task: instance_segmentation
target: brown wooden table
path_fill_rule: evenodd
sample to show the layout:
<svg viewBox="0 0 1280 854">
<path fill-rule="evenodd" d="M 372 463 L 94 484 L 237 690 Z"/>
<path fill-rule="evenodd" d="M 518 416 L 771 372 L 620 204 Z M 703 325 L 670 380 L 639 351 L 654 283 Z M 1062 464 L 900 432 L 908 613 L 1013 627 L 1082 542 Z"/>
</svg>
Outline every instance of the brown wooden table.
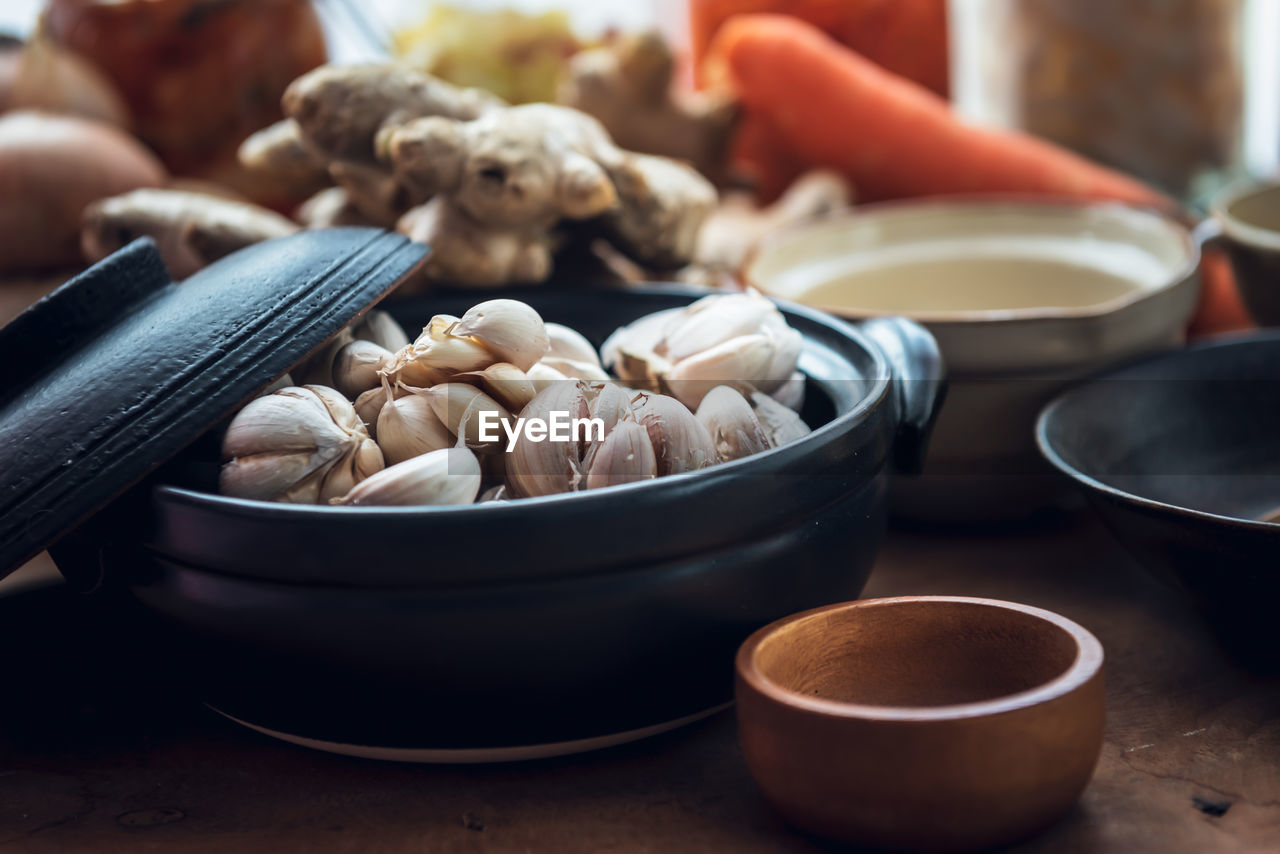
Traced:
<svg viewBox="0 0 1280 854">
<path fill-rule="evenodd" d="M 750 781 L 737 746 L 732 712 L 648 741 L 580 757 L 489 767 L 408 766 L 336 757 L 279 744 L 224 721 L 170 686 L 172 673 L 151 670 L 145 653 L 130 661 L 102 661 L 78 600 L 55 590 L 0 598 L 0 638 L 6 658 L 0 690 L 0 852 L 389 852 L 800 852 L 840 850 L 793 833 L 773 815 Z M 1032 852 L 1280 852 L 1280 680 L 1247 674 L 1223 655 L 1179 596 L 1147 578 L 1086 513 L 1001 532 L 949 533 L 894 530 L 866 594 L 950 593 L 1009 598 L 1054 609 L 1083 623 L 1102 639 L 1108 654 L 1108 736 L 1095 779 L 1072 814 L 1057 827 L 1014 850 Z"/>
</svg>

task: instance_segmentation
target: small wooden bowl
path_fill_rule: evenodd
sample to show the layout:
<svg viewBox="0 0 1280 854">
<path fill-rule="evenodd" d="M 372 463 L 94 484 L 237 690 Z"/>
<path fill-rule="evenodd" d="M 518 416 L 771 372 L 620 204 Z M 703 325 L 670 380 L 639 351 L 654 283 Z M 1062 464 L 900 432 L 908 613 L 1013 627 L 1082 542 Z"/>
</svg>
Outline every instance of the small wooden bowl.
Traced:
<svg viewBox="0 0 1280 854">
<path fill-rule="evenodd" d="M 768 800 L 795 826 L 817 835 L 871 846 L 922 851 L 963 851 L 1005 844 L 1031 835 L 1064 815 L 1091 778 L 1101 748 L 1104 724 L 1103 650 L 1097 639 L 1081 626 L 1052 612 L 1010 602 L 965 597 L 929 596 L 856 601 L 819 608 L 785 618 L 754 633 L 740 648 L 736 662 L 736 692 L 740 737 L 748 767 Z"/>
</svg>

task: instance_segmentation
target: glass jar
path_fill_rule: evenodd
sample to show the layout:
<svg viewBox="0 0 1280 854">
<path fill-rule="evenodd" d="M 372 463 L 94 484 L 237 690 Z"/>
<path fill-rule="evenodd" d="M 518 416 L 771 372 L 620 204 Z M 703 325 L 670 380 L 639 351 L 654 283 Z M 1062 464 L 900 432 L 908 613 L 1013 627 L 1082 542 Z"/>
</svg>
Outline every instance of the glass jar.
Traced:
<svg viewBox="0 0 1280 854">
<path fill-rule="evenodd" d="M 1249 0 L 950 0 L 953 96 L 960 114 L 979 123 L 1022 129 L 1063 145 L 1097 161 L 1130 172 L 1186 200 L 1208 192 L 1244 168 L 1246 121 L 1246 18 Z"/>
</svg>

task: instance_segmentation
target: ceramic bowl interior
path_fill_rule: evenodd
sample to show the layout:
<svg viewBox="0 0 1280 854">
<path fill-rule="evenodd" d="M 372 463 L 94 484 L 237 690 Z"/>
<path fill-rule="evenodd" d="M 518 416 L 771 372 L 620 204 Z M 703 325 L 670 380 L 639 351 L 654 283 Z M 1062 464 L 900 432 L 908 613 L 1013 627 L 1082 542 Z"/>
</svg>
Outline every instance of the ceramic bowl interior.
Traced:
<svg viewBox="0 0 1280 854">
<path fill-rule="evenodd" d="M 1189 231 L 1170 219 L 1150 211 L 1109 203 L 1082 204 L 992 201 L 905 202 L 874 205 L 800 226 L 775 236 L 757 254 L 747 268 L 747 280 L 765 292 L 848 316 L 901 314 L 926 322 L 1020 319 L 1098 315 L 1112 312 L 1185 279 L 1199 259 Z"/>
<path fill-rule="evenodd" d="M 1053 612 L 1015 603 L 962 597 L 927 596 L 846 602 L 792 616 L 757 631 L 741 647 L 736 661 L 739 732 L 747 765 L 766 798 L 787 820 L 817 835 L 878 848 L 931 851 L 979 850 L 1024 838 L 1059 818 L 1077 799 L 1090 778 L 1101 747 L 1104 727 L 1103 649 L 1086 629 Z"/>
<path fill-rule="evenodd" d="M 788 701 L 857 716 L 882 717 L 909 716 L 929 717 L 970 716 L 998 712 L 1012 705 L 1026 705 L 1069 690 L 1095 673 L 1102 657 L 1098 642 L 1080 628 L 1047 612 L 980 600 L 942 597 L 922 597 L 880 601 L 867 606 L 825 609 L 782 622 L 763 632 L 753 648 L 746 668 L 763 689 Z"/>
<path fill-rule="evenodd" d="M 1214 207 L 1215 214 L 1221 223 L 1226 234 L 1232 239 L 1263 249 L 1280 253 L 1280 185 L 1250 185 L 1231 190 Z"/>
<path fill-rule="evenodd" d="M 1264 326 L 1280 324 L 1280 237 L 1280 184 L 1259 185 L 1247 184 L 1227 189 L 1213 204 L 1213 214 L 1222 230 L 1239 293 L 1252 318 L 1259 324 Z"/>
<path fill-rule="evenodd" d="M 1280 335 L 1271 333 L 1234 340 L 1224 340 L 1159 357 L 1107 375 L 1063 395 L 1043 412 L 1038 427 L 1038 441 L 1048 460 L 1091 491 L 1175 517 L 1195 515 L 1261 526 L 1280 509 L 1280 441 Z M 1280 525 L 1267 525 L 1280 534 Z"/>
</svg>

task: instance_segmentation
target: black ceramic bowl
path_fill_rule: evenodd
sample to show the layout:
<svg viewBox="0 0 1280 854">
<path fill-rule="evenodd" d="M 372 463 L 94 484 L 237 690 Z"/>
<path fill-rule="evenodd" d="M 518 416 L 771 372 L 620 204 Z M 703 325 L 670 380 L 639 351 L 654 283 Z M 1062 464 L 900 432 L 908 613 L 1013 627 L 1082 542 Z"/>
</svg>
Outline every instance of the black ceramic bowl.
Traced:
<svg viewBox="0 0 1280 854">
<path fill-rule="evenodd" d="M 1280 596 L 1280 524 L 1264 521 L 1280 510 L 1280 332 L 1216 340 L 1136 364 L 1063 394 L 1042 412 L 1037 429 L 1039 447 L 1049 462 L 1080 484 L 1112 532 L 1148 567 L 1185 589 L 1196 600 L 1227 642 L 1241 653 L 1263 660 L 1280 650 L 1280 635 L 1275 628 L 1276 604 Z"/>
<path fill-rule="evenodd" d="M 942 384 L 902 380 L 941 373 L 936 350 L 929 335 L 908 322 L 887 318 L 860 330 L 818 312 L 788 306 L 788 321 L 806 336 L 800 366 L 808 379 L 804 416 L 815 431 L 801 440 L 756 456 L 702 471 L 592 492 L 454 508 L 342 508 L 280 505 L 221 497 L 210 492 L 215 434 L 131 498 L 145 511 L 96 528 L 94 548 L 106 574 L 128 576 L 134 597 L 162 623 L 210 706 L 236 719 L 308 744 L 372 756 L 449 760 L 516 758 L 579 749 L 652 732 L 722 706 L 731 698 L 733 650 L 755 628 L 794 611 L 857 597 L 871 569 L 885 523 L 887 473 L 918 463 Z M 515 292 L 551 320 L 569 324 L 598 344 L 617 327 L 652 311 L 688 304 L 697 294 L 663 289 L 593 292 L 532 289 Z M 388 306 L 406 328 L 419 328 L 436 312 L 460 313 L 484 294 L 417 298 Z"/>
</svg>

